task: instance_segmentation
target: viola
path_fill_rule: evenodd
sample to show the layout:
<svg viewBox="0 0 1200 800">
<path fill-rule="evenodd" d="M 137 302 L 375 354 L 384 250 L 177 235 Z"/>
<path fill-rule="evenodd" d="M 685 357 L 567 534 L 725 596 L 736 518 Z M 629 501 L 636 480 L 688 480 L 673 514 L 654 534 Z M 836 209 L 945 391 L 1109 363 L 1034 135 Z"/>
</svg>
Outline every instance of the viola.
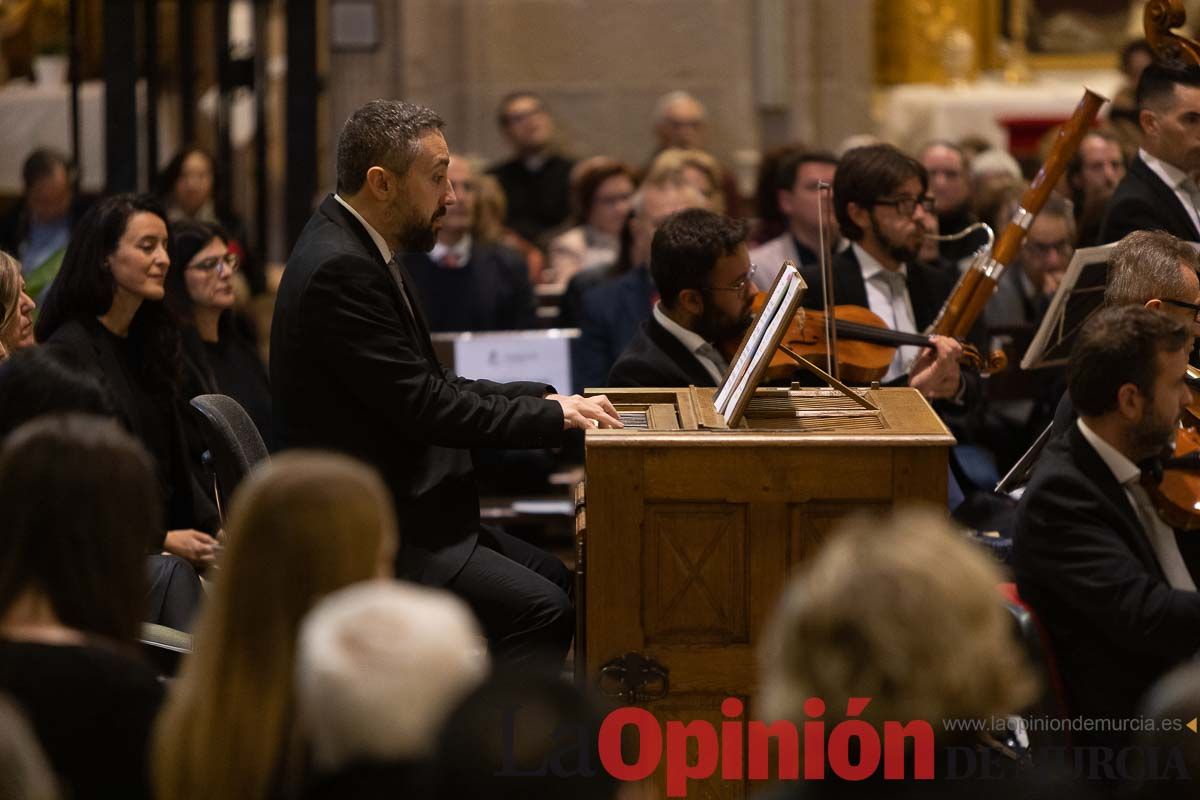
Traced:
<svg viewBox="0 0 1200 800">
<path fill-rule="evenodd" d="M 1145 486 L 1161 518 L 1175 529 L 1190 531 L 1200 529 L 1200 433 L 1194 427 L 1181 427 L 1176 433 L 1173 455 L 1162 462 L 1162 478 L 1156 483 L 1147 480 Z"/>
<path fill-rule="evenodd" d="M 840 378 L 851 383 L 866 384 L 882 379 L 900 346 L 933 347 L 929 335 L 895 331 L 889 328 L 883 319 L 865 307 L 854 305 L 835 305 L 833 318 L 837 340 L 837 367 Z M 792 319 L 781 343 L 797 354 L 805 357 L 826 369 L 830 368 L 826 334 L 826 313 L 821 310 L 802 310 Z M 963 355 L 960 362 L 966 368 L 981 372 L 992 372 L 1004 369 L 1006 358 L 1001 351 L 984 358 L 972 344 L 963 343 Z M 772 358 L 767 370 L 767 378 L 775 381 L 790 380 L 796 373 L 797 367 L 791 356 L 779 351 Z M 765 300 L 765 293 L 754 298 L 752 308 L 756 314 Z"/>
</svg>

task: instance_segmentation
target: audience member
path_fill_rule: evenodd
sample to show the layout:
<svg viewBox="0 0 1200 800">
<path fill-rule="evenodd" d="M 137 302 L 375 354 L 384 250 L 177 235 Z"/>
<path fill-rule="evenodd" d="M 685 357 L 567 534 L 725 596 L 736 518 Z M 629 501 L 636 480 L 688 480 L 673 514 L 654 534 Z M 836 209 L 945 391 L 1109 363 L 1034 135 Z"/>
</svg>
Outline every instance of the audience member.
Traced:
<svg viewBox="0 0 1200 800">
<path fill-rule="evenodd" d="M 1110 132 L 1098 130 L 1084 136 L 1076 153 L 1068 164 L 1067 178 L 1070 189 L 1078 235 L 1076 241 L 1077 246 L 1084 247 L 1099 244 L 1100 228 L 1105 207 L 1126 172 L 1125 159 L 1116 136 Z"/>
<path fill-rule="evenodd" d="M 148 196 L 116 195 L 96 203 L 80 221 L 63 260 L 62 270 L 50 290 L 34 330 L 39 341 L 62 347 L 106 386 L 119 417 L 156 458 L 158 481 L 165 499 L 165 549 L 200 566 L 212 564 L 218 543 L 210 534 L 218 529 L 217 512 L 201 486 L 197 464 L 193 463 L 181 417 L 179 333 L 163 302 L 164 284 L 169 265 L 169 239 L 164 210 Z"/>
<path fill-rule="evenodd" d="M 650 318 L 657 295 L 649 269 L 651 244 L 655 231 L 670 214 L 684 209 L 702 207 L 703 199 L 695 189 L 675 178 L 661 184 L 643 183 L 634 199 L 630 228 L 629 270 L 583 293 L 579 300 L 581 334 L 573 359 L 574 385 L 577 390 L 603 385 L 613 365 L 637 332 L 639 325 Z"/>
<path fill-rule="evenodd" d="M 22 167 L 23 197 L 13 212 L 0 222 L 0 249 L 6 250 L 20 259 L 31 296 L 36 297 L 51 283 L 59 268 L 74 225 L 86 210 L 87 202 L 76 195 L 74 170 L 67 156 L 50 149 L 37 149 L 27 157 Z"/>
<path fill-rule="evenodd" d="M 649 269 L 661 298 L 610 371 L 606 385 L 616 387 L 716 387 L 721 383 L 729 366 L 717 346 L 738 341 L 750 323 L 754 268 L 746 246 L 746 224 L 703 209 L 687 209 L 669 217 L 653 236 Z"/>
<path fill-rule="evenodd" d="M 545 267 L 545 257 L 540 249 L 504 224 L 507 214 L 507 198 L 498 180 L 491 174 L 481 174 L 477 173 L 477 232 L 482 240 L 501 244 L 510 248 L 521 254 L 527 266 L 530 284 L 542 283 L 542 274 Z"/>
<path fill-rule="evenodd" d="M 1151 723 L 1135 734 L 1132 764 L 1127 771 L 1127 793 L 1122 796 L 1141 800 L 1174 800 L 1188 795 L 1200 772 L 1200 738 L 1188 726 L 1196 717 L 1200 702 L 1200 667 L 1194 659 L 1171 671 L 1157 682 L 1139 704 L 1139 717 Z"/>
<path fill-rule="evenodd" d="M 1024 180 L 1019 163 L 1007 152 L 993 147 L 977 155 L 970 163 L 973 211 L 975 217 L 991 224 L 1004 200 L 1010 196 L 1016 186 L 1021 185 Z M 1003 226 L 1007 226 L 1009 219 L 998 220 Z M 958 232 L 943 229 L 941 233 L 953 233 Z M 1002 231 L 1002 227 L 997 230 L 997 236 Z"/>
<path fill-rule="evenodd" d="M 1106 206 L 1099 236 L 1099 243 L 1113 242 L 1136 230 L 1163 230 L 1187 241 L 1200 241 L 1200 217 L 1197 212 L 1200 201 L 1200 189 L 1191 175 L 1200 171 L 1200 145 L 1196 142 L 1191 120 L 1200 114 L 1200 66 L 1177 67 L 1152 63 L 1143 70 L 1137 88 L 1138 119 L 1142 135 L 1141 147 Z"/>
<path fill-rule="evenodd" d="M 569 212 L 569 182 L 573 161 L 557 152 L 554 122 L 541 97 L 530 91 L 518 91 L 506 95 L 500 102 L 497 115 L 499 128 L 513 150 L 514 157 L 487 170 L 499 181 L 507 199 L 506 225 L 527 241 L 538 242 L 542 235 L 564 223 Z"/>
<path fill-rule="evenodd" d="M 222 170 L 211 153 L 202 147 L 193 145 L 184 147 L 171 160 L 160 174 L 157 187 L 157 196 L 166 208 L 168 222 L 174 223 L 186 220 L 218 224 L 226 233 L 227 245 L 240 259 L 249 288 L 256 293 L 263 291 L 265 279 L 249 248 L 245 225 L 233 210 L 221 204 Z"/>
<path fill-rule="evenodd" d="M 56 773 L 73 798 L 149 797 L 146 750 L 152 724 L 163 695 L 154 673 L 136 657 L 136 637 L 143 610 L 142 558 L 147 545 L 161 538 L 158 497 L 149 453 L 113 422 L 86 416 L 53 416 L 31 422 L 6 437 L 0 456 L 0 508 L 4 509 L 4 535 L 0 537 L 0 690 L 12 696 L 26 712 Z"/>
<path fill-rule="evenodd" d="M 722 194 L 725 173 L 719 162 L 705 151 L 697 149 L 686 149 L 672 147 L 661 151 L 654 157 L 644 178 L 647 183 L 659 183 L 677 179 L 694 188 L 703 198 L 703 208 L 721 214 L 726 212 L 726 201 Z"/>
<path fill-rule="evenodd" d="M 424 796 L 421 774 L 432 756 L 436 738 L 451 710 L 486 676 L 487 658 L 481 632 L 467 607 L 451 594 L 404 583 L 370 582 L 339 590 L 318 603 L 302 623 L 297 648 L 297 711 L 310 749 L 313 777 L 305 798 L 356 798 L 360 800 Z"/>
<path fill-rule="evenodd" d="M 43 751 L 29 723 L 21 711 L 7 698 L 0 696 L 0 796 L 8 800 L 60 800 L 59 788 Z"/>
<path fill-rule="evenodd" d="M 837 161 L 830 153 L 799 151 L 780 161 L 775 180 L 777 204 L 787 222 L 787 229 L 777 237 L 753 249 L 750 254 L 751 261 L 756 265 L 755 282 L 759 289 L 768 290 L 785 261 L 792 261 L 798 268 L 808 265 L 819 265 L 822 240 L 820 225 L 822 215 L 826 227 L 824 244 L 827 252 L 835 252 L 838 248 L 839 233 L 832 205 L 832 187 Z M 828 185 L 829 189 L 820 190 L 821 183 Z"/>
<path fill-rule="evenodd" d="M 920 161 L 928 173 L 929 193 L 934 200 L 939 232 L 946 234 L 957 233 L 977 221 L 972 209 L 972 184 L 968 161 L 963 151 L 956 145 L 947 141 L 938 141 L 927 145 L 920 153 Z M 977 231 L 962 239 L 939 242 L 939 250 L 942 257 L 955 264 L 970 259 L 976 250 L 986 243 L 986 234 L 982 231 Z"/>
<path fill-rule="evenodd" d="M 755 188 L 755 225 L 751 232 L 750 241 L 752 245 L 760 245 L 785 233 L 789 227 L 789 221 L 779 205 L 779 169 L 785 160 L 808 151 L 808 147 L 801 143 L 793 143 L 766 150 L 762 153 L 757 172 Z"/>
<path fill-rule="evenodd" d="M 1016 364 L 1028 348 L 1073 255 L 1074 221 L 1070 202 L 1052 193 L 1030 227 L 1015 259 L 1001 277 L 995 293 L 988 301 L 985 317 L 991 348 L 1005 350 L 1011 364 Z M 987 385 L 988 400 L 982 433 L 1001 470 L 1013 465 L 1050 422 L 1063 387 L 1059 370 L 1047 368 L 1033 373 L 1015 369 L 1002 371 L 989 377 Z"/>
<path fill-rule="evenodd" d="M 636 791 L 627 792 L 601 767 L 597 745 L 604 712 L 597 702 L 566 681 L 547 675 L 528 676 L 509 671 L 498 673 L 466 698 L 450 715 L 440 734 L 433 766 L 433 786 L 426 796 L 435 800 L 459 800 L 463 798 L 487 798 L 491 800 L 614 800 L 619 796 L 640 797 Z"/>
<path fill-rule="evenodd" d="M 157 800 L 276 797 L 295 788 L 300 768 L 294 682 L 296 637 L 305 614 L 325 595 L 356 582 L 390 575 L 397 542 L 396 522 L 387 490 L 372 469 L 343 456 L 306 452 L 284 453 L 251 474 L 235 493 L 220 574 L 198 625 L 194 653 L 185 661 L 154 732 L 153 779 Z"/>
<path fill-rule="evenodd" d="M 26 291 L 26 284 L 19 261 L 0 249 L 0 361 L 17 351 L 32 346 L 36 343 L 34 337 L 33 315 L 36 305 Z"/>
<path fill-rule="evenodd" d="M 579 162 L 572 171 L 571 189 L 574 226 L 552 239 L 548 247 L 548 270 L 542 276 L 543 282 L 565 286 L 577 272 L 612 265 L 618 254 L 620 232 L 630 212 L 635 185 L 632 170 L 621 162 L 601 155 Z"/>
<path fill-rule="evenodd" d="M 1036 695 L 1036 683 L 1013 635 L 1013 625 L 994 587 L 1003 579 L 989 557 L 952 529 L 944 517 L 929 510 L 908 509 L 881 519 L 862 515 L 843 522 L 829 538 L 829 543 L 790 580 L 759 649 L 762 695 L 756 719 L 792 721 L 799 729 L 819 715 L 827 732 L 845 720 L 854 698 L 870 698 L 856 718 L 882 731 L 885 723 L 927 722 L 932 728 L 934 779 L 914 780 L 913 748 L 905 748 L 904 780 L 886 780 L 882 768 L 859 783 L 827 774 L 823 780 L 799 782 L 770 797 L 949 797 L 951 787 L 977 797 L 1024 796 L 1016 788 L 1031 781 L 1016 753 L 992 736 L 993 719 L 1020 712 Z M 811 712 L 813 697 L 821 700 L 821 713 Z"/>
<path fill-rule="evenodd" d="M 657 143 L 655 155 L 667 149 L 680 149 L 692 151 L 704 151 L 707 137 L 707 109 L 695 96 L 685 91 L 675 90 L 662 95 L 656 102 L 653 114 L 653 122 Z M 717 165 L 716 176 L 724 199 L 720 211 L 735 216 L 741 216 L 741 197 L 732 171 L 714 160 Z M 704 205 L 712 210 L 718 210 L 709 204 L 713 201 L 709 198 Z"/>
<path fill-rule="evenodd" d="M 1121 50 L 1119 57 L 1119 64 L 1124 80 L 1123 84 L 1114 94 L 1108 110 L 1109 120 L 1120 142 L 1125 159 L 1130 161 L 1136 154 L 1141 143 L 1142 136 L 1139 121 L 1139 111 L 1136 92 L 1142 73 L 1147 66 L 1154 63 L 1156 59 L 1152 49 L 1144 38 L 1138 38 L 1127 43 Z"/>
<path fill-rule="evenodd" d="M 1153 468 L 1143 460 L 1155 458 L 1172 443 L 1182 410 L 1191 401 L 1186 372 L 1192 337 L 1189 327 L 1174 318 L 1134 305 L 1103 309 L 1088 321 L 1077 338 L 1068 371 L 1069 393 L 1079 416 L 1074 426 L 1045 447 L 1017 509 L 1013 565 L 1020 594 L 1035 610 L 1049 635 L 1065 688 L 1068 714 L 1093 720 L 1095 729 L 1075 732 L 1076 743 L 1119 746 L 1128 742 L 1128 719 L 1135 714 L 1137 699 L 1169 669 L 1193 657 L 1200 645 L 1200 597 L 1172 531 L 1154 510 L 1141 479 L 1153 480 Z"/>
<path fill-rule="evenodd" d="M 228 234 L 215 223 L 184 220 L 172 226 L 170 260 L 174 267 L 166 272 L 165 303 L 183 327 L 182 350 L 184 357 L 186 398 L 208 393 L 229 395 L 247 411 L 269 449 L 274 450 L 270 389 L 266 369 L 253 345 L 237 328 L 234 318 L 235 291 L 232 281 L 240 267 L 240 256 L 228 247 Z"/>
<path fill-rule="evenodd" d="M 469 157 L 453 156 L 448 167 L 448 178 L 454 190 L 455 202 L 448 207 L 437 235 L 437 242 L 430 253 L 409 252 L 402 257 L 410 273 L 430 330 L 434 332 L 524 330 L 537 327 L 536 303 L 529 280 L 527 265 L 517 252 L 499 243 L 484 241 L 478 234 L 478 190 L 475 171 Z"/>
</svg>

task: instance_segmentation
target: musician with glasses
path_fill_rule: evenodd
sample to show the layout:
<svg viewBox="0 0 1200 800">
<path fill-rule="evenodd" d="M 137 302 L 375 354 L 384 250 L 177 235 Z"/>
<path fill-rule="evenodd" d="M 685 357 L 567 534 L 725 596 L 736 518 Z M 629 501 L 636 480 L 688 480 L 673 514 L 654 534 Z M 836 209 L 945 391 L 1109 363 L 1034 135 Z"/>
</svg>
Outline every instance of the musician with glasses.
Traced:
<svg viewBox="0 0 1200 800">
<path fill-rule="evenodd" d="M 729 368 L 716 343 L 738 339 L 749 326 L 756 268 L 750 261 L 745 223 L 704 209 L 687 209 L 671 215 L 653 235 L 650 257 L 650 271 L 661 298 L 611 370 L 606 384 L 615 387 L 717 387 Z"/>
<path fill-rule="evenodd" d="M 916 260 L 923 240 L 925 218 L 934 212 L 934 199 L 928 195 L 928 176 L 924 165 L 889 144 L 855 148 L 844 155 L 834 175 L 834 209 L 839 228 L 852 245 L 833 259 L 832 272 L 835 304 L 866 306 L 893 330 L 920 334 L 932 323 L 953 288 L 955 276 Z M 885 384 L 914 386 L 929 400 L 944 399 L 965 402 L 972 381 L 964 380 L 959 364 L 963 346 L 948 337 L 933 336 L 934 347 L 900 346 L 883 380 Z M 820 309 L 824 302 L 820 267 L 806 266 L 801 271 L 809 287 L 803 302 L 806 307 Z"/>
<path fill-rule="evenodd" d="M 236 279 L 241 266 L 238 254 L 230 250 L 228 234 L 218 225 L 206 222 L 185 221 L 174 224 L 171 231 L 171 269 L 167 272 L 165 301 L 181 324 L 185 374 L 185 390 L 188 397 L 209 393 L 225 394 L 236 400 L 250 415 L 269 449 L 275 448 L 271 411 L 271 396 L 266 369 L 250 336 L 243 332 L 234 311 Z"/>
</svg>

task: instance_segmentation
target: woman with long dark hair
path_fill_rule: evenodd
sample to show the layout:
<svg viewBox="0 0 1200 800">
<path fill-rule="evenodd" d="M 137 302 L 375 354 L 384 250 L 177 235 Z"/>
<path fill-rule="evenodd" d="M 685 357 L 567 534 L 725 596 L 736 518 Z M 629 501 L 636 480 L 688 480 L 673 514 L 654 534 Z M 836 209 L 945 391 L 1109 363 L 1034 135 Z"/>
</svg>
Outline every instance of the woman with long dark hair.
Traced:
<svg viewBox="0 0 1200 800">
<path fill-rule="evenodd" d="M 149 196 L 124 194 L 102 199 L 83 216 L 67 249 L 59 275 L 52 284 L 36 326 L 37 340 L 57 345 L 77 358 L 106 386 L 119 416 L 155 458 L 166 509 L 164 548 L 203 567 L 215 559 L 217 544 L 211 534 L 218 526 L 216 510 L 201 488 L 197 465 L 191 460 L 182 421 L 180 335 L 163 302 L 165 279 L 170 267 L 166 214 L 159 203 Z"/>
<path fill-rule="evenodd" d="M 253 346 L 236 327 L 233 309 L 235 298 L 233 279 L 241 267 L 240 255 L 230 249 L 228 233 L 215 223 L 184 221 L 173 224 L 171 232 L 171 261 L 174 266 L 166 276 L 166 304 L 182 327 L 185 374 L 184 385 L 189 395 L 216 392 L 232 397 L 248 412 L 269 448 L 274 450 L 271 420 L 271 394 L 266 369 Z"/>
<path fill-rule="evenodd" d="M 26 712 L 53 768 L 73 798 L 148 797 L 147 743 L 163 694 L 154 671 L 140 661 L 136 638 L 144 606 L 143 557 L 147 544 L 161 537 L 159 497 L 148 452 L 112 420 L 83 415 L 52 415 L 28 422 L 7 437 L 0 452 L 0 504 L 4 517 L 0 548 L 0 692 L 12 696 Z"/>
</svg>

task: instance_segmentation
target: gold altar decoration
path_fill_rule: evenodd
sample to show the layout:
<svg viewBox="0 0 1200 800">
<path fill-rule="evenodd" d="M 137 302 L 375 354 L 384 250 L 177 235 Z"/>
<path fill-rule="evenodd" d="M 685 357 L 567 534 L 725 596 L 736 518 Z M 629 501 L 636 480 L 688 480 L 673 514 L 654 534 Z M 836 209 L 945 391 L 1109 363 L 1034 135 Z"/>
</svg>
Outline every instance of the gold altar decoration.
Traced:
<svg viewBox="0 0 1200 800">
<path fill-rule="evenodd" d="M 990 67 L 996 63 L 996 48 L 1000 28 L 1001 0 L 875 0 L 875 71 L 877 84 L 886 85 L 915 82 L 947 83 L 952 79 L 975 79 L 982 67 Z M 963 32 L 974 42 L 974 57 L 968 70 L 947 75 L 946 60 L 930 54 L 946 54 L 947 43 L 952 48 L 962 48 Z"/>
</svg>

